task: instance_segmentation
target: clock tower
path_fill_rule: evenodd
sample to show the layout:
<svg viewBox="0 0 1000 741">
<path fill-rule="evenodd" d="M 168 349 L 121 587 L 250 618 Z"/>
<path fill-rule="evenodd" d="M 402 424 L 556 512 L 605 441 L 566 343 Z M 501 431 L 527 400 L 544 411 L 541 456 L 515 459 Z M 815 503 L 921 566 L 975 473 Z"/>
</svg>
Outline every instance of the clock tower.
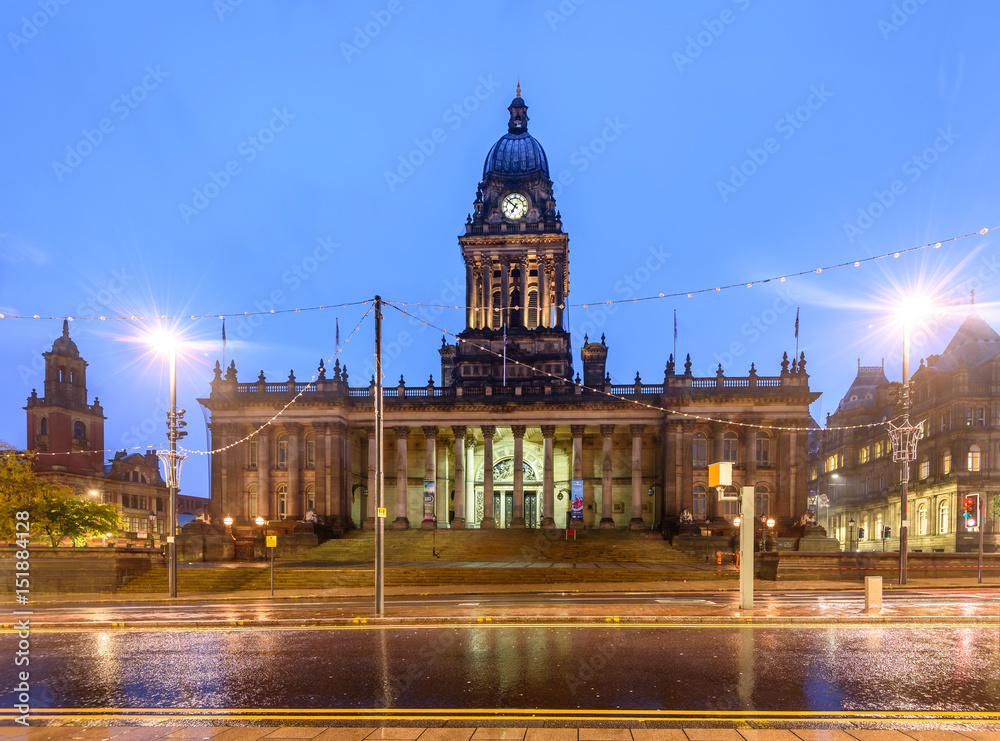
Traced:
<svg viewBox="0 0 1000 741">
<path fill-rule="evenodd" d="M 459 242 L 466 269 L 466 326 L 455 345 L 442 347 L 442 385 L 492 385 L 505 376 L 508 384 L 538 386 L 573 382 L 571 336 L 563 328 L 564 309 L 568 292 L 568 236 L 562 229 L 561 215 L 556 209 L 546 156 L 541 144 L 528 133 L 528 114 L 519 86 L 509 108 L 508 132 L 495 143 L 487 155 L 474 204 Z M 507 363 L 503 361 L 505 342 Z"/>
</svg>

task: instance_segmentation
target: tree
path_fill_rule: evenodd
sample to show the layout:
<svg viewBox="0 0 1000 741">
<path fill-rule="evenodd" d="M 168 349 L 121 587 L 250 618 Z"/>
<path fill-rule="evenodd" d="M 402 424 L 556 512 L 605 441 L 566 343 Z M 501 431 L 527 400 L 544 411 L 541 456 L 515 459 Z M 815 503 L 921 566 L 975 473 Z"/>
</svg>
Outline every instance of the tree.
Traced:
<svg viewBox="0 0 1000 741">
<path fill-rule="evenodd" d="M 32 528 L 35 533 L 44 533 L 50 540 L 52 546 L 56 546 L 67 538 L 75 543 L 93 535 L 102 535 L 108 532 L 117 532 L 119 524 L 117 510 L 113 505 L 94 502 L 77 496 L 63 487 L 53 488 L 30 500 L 27 506 L 31 518 Z"/>
<path fill-rule="evenodd" d="M 33 469 L 34 453 L 30 451 L 19 451 L 4 441 L 0 441 L 0 539 L 11 541 L 14 537 L 15 513 L 20 510 L 33 498 L 39 496 L 47 485 L 38 478 Z"/>
</svg>

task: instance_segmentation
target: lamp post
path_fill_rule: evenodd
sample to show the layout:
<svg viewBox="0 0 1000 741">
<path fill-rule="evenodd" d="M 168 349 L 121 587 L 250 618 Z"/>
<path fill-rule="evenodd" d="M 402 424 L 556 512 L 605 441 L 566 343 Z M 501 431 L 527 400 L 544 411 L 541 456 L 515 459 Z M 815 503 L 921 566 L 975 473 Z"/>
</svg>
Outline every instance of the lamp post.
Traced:
<svg viewBox="0 0 1000 741">
<path fill-rule="evenodd" d="M 853 517 L 848 520 L 848 551 L 853 551 L 853 540 L 855 524 Z"/>
<path fill-rule="evenodd" d="M 156 516 L 155 511 L 151 510 L 148 516 L 149 520 L 149 547 L 153 548 L 155 544 L 154 534 L 156 525 Z"/>
</svg>

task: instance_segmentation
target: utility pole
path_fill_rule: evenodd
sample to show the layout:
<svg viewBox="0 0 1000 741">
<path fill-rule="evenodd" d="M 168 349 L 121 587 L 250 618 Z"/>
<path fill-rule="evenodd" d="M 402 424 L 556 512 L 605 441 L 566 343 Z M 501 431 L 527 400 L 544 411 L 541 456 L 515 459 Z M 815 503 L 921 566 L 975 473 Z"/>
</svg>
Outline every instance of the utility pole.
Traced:
<svg viewBox="0 0 1000 741">
<path fill-rule="evenodd" d="M 900 426 L 888 422 L 889 433 L 893 448 L 893 460 L 901 462 L 900 500 L 900 522 L 899 585 L 905 585 L 907 581 L 908 519 L 908 491 L 910 462 L 916 459 L 919 429 L 911 426 L 910 422 L 909 353 L 909 319 L 904 316 L 903 359 L 903 382 L 901 403 L 902 407 L 902 418 Z"/>
<path fill-rule="evenodd" d="M 380 296 L 376 295 L 374 299 L 375 321 L 375 398 L 374 402 L 376 449 L 375 495 L 376 503 L 375 540 L 376 544 L 375 593 L 375 611 L 377 616 L 382 616 L 384 612 L 384 534 L 385 512 L 383 477 L 383 392 L 382 351 L 381 328 L 382 316 Z"/>
</svg>

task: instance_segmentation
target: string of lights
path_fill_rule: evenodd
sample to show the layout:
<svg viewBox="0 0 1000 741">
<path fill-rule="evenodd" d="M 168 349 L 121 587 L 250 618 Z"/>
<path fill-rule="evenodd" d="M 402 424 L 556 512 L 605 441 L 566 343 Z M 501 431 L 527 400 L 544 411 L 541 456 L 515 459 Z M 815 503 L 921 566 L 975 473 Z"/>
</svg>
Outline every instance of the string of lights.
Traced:
<svg viewBox="0 0 1000 741">
<path fill-rule="evenodd" d="M 803 426 L 786 426 L 757 424 L 728 419 L 723 419 L 688 413 L 612 393 L 601 388 L 593 387 L 580 383 L 573 383 L 583 390 L 603 395 L 609 398 L 639 407 L 700 421 L 760 430 L 829 432 L 843 430 L 867 429 L 883 426 L 885 422 L 823 428 Z M 465 344 L 498 358 L 503 358 L 503 355 L 490 348 L 458 336 L 443 328 L 423 320 L 423 324 L 440 331 L 445 335 L 455 338 L 457 342 Z M 506 357 L 505 362 L 521 367 L 557 380 L 564 381 L 564 378 L 540 368 Z M 401 308 L 385 300 L 384 304 L 407 316 L 411 316 L 405 308 Z"/>
<path fill-rule="evenodd" d="M 696 295 L 704 294 L 774 282 L 784 282 L 789 278 L 819 274 L 844 267 L 859 267 L 866 263 L 887 258 L 898 258 L 904 255 L 929 248 L 938 249 L 943 245 L 979 235 L 983 235 L 1000 228 L 997 226 L 896 251 L 761 279 L 752 279 L 729 284 L 668 293 L 663 292 L 640 297 L 599 300 L 580 303 L 564 303 L 558 308 L 575 307 L 587 308 L 593 305 L 609 305 L 681 297 L 692 298 Z M 344 308 L 361 305 L 369 306 L 373 300 L 368 299 L 341 303 L 335 302 L 318 306 L 225 313 L 218 313 L 194 315 L 144 315 L 81 317 L 66 317 L 49 314 L 0 314 L 0 319 L 66 320 L 71 321 L 91 320 L 96 321 L 151 321 L 220 319 L 243 316 L 272 315 L 321 311 L 335 306 Z M 479 312 L 492 311 L 492 307 L 480 307 L 444 304 L 420 301 L 396 301 L 399 305 L 443 309 L 468 310 Z M 522 308 L 514 305 L 515 310 Z"/>
</svg>

